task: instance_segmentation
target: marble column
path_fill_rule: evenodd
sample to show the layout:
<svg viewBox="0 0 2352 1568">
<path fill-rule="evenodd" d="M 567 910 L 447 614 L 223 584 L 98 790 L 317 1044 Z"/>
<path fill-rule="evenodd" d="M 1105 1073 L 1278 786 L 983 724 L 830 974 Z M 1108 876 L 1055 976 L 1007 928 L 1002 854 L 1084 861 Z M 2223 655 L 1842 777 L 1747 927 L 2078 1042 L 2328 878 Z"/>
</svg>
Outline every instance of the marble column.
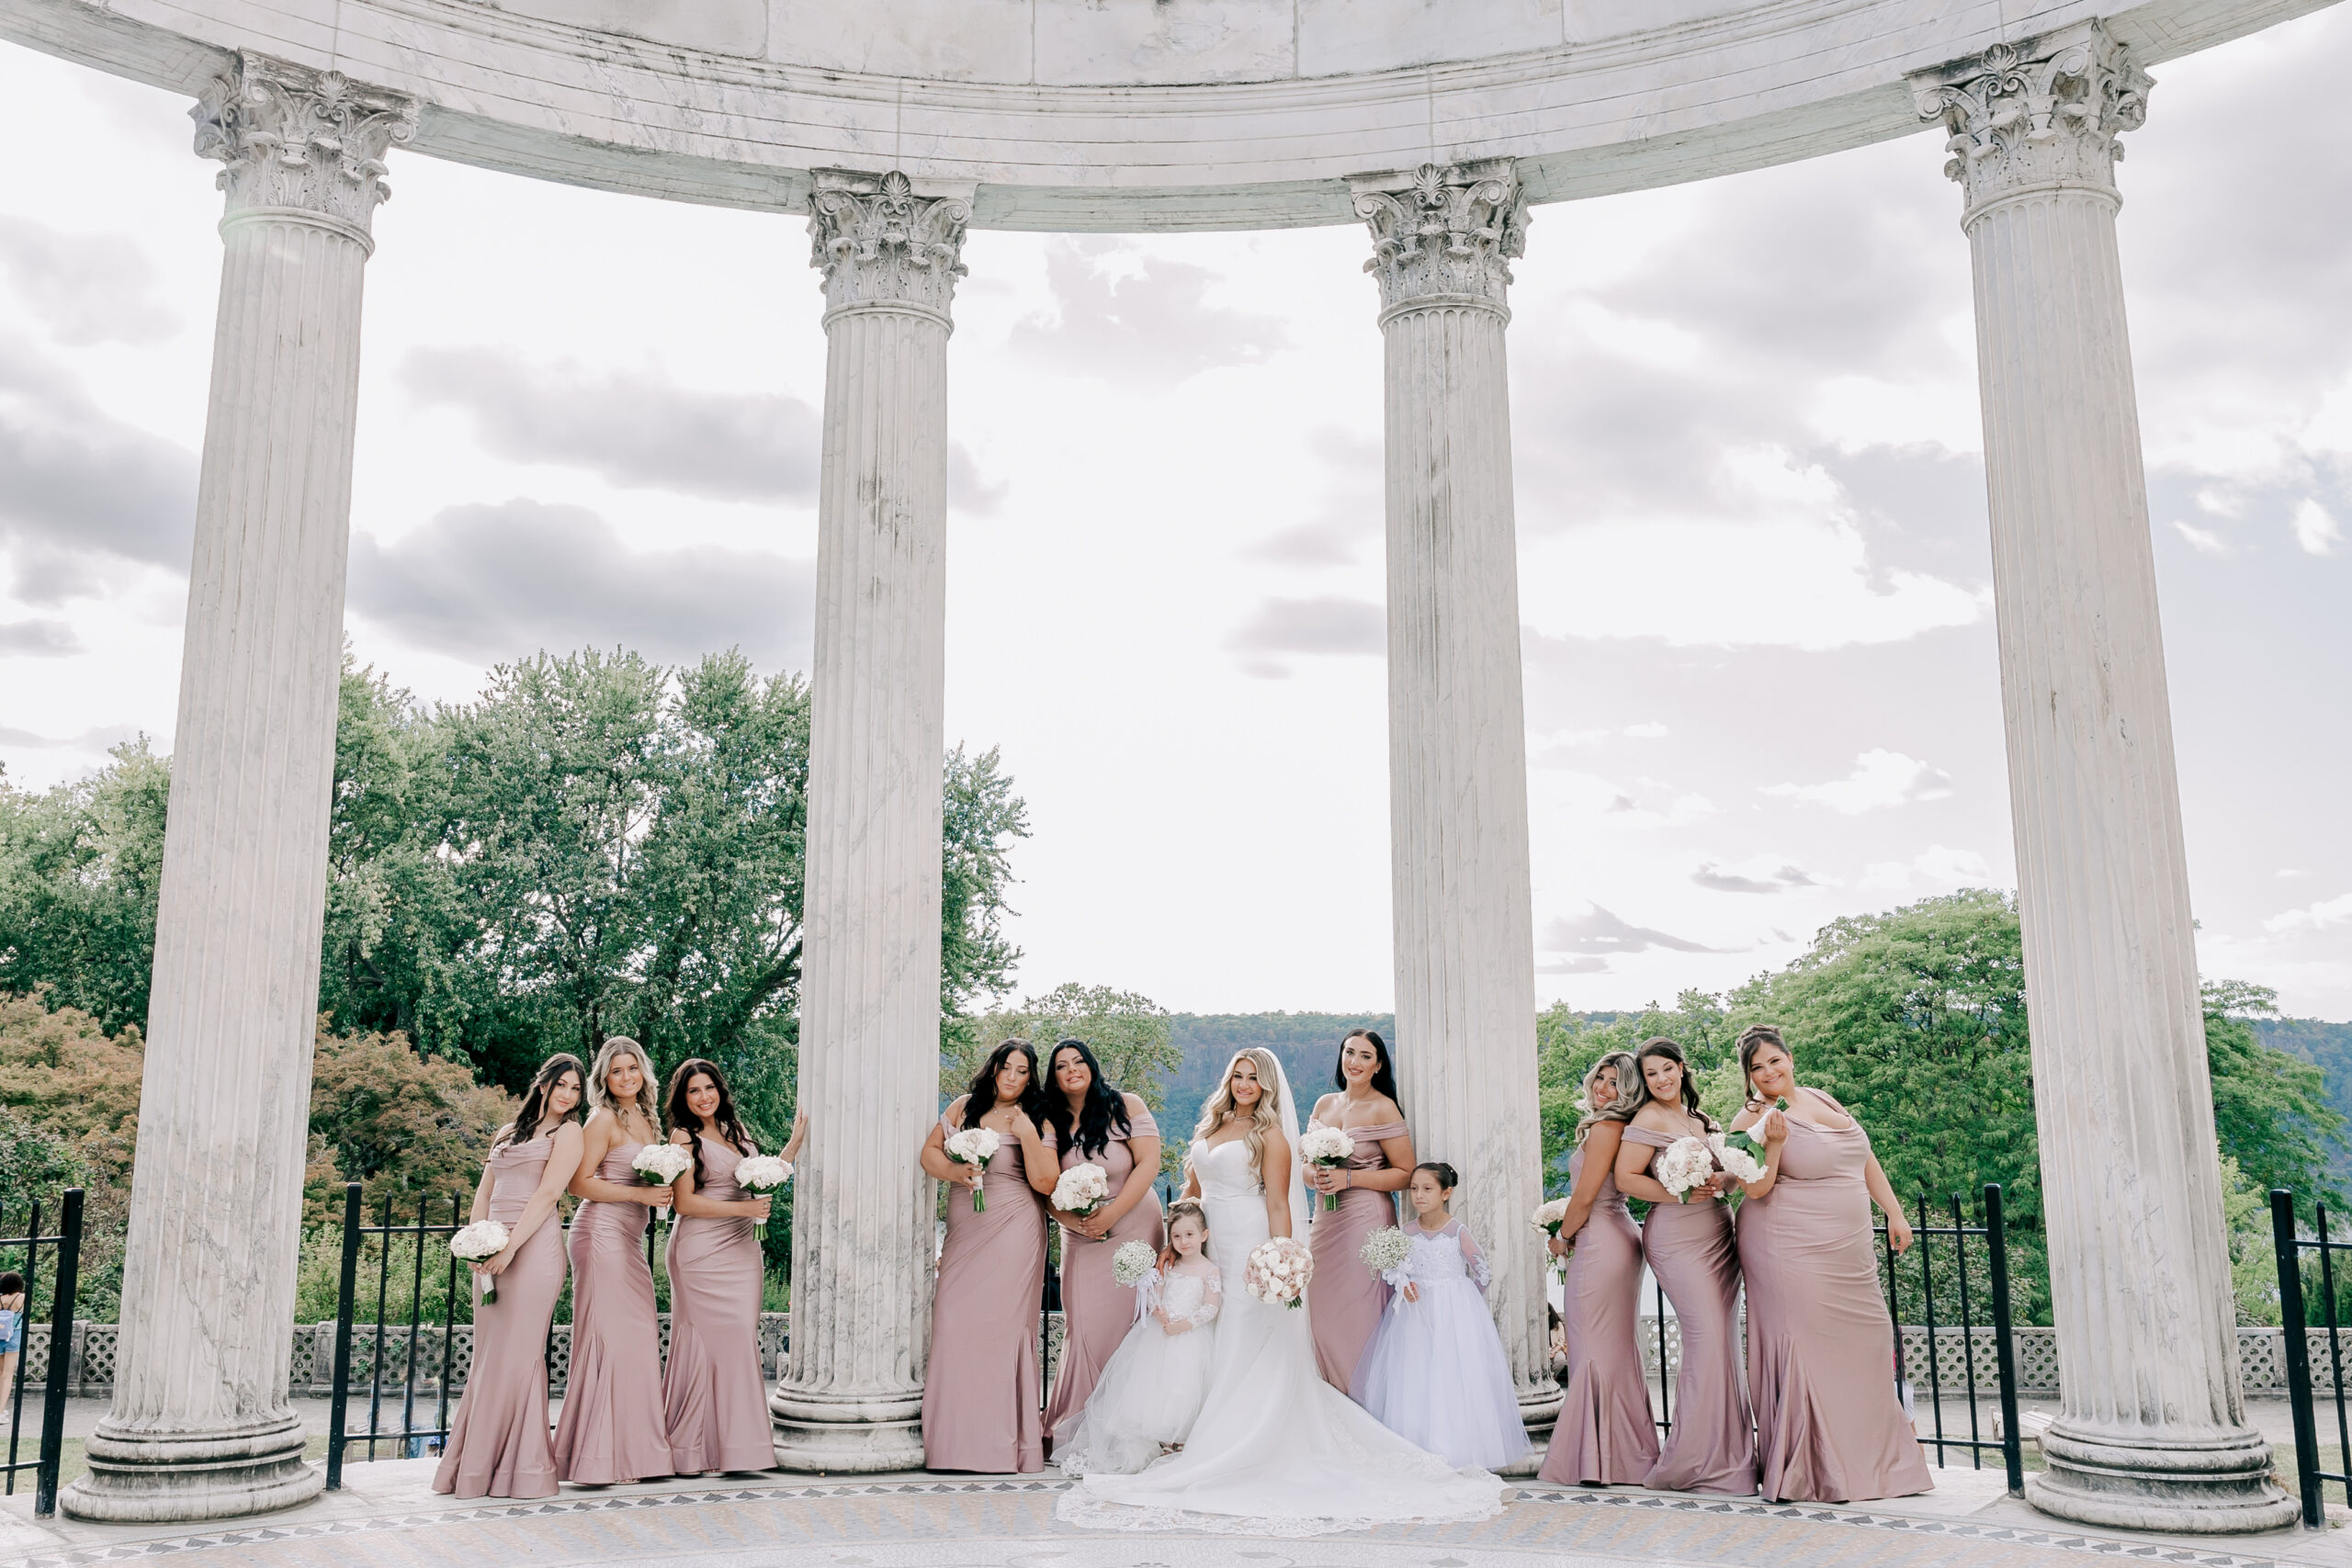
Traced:
<svg viewBox="0 0 2352 1568">
<path fill-rule="evenodd" d="M 197 515 L 112 1407 L 87 1441 L 88 1473 L 64 1493 L 64 1509 L 78 1518 L 141 1522 L 225 1517 L 286 1506 L 319 1493 L 323 1476 L 300 1461 L 306 1436 L 288 1393 L 336 721 L 363 275 L 390 143 L 407 139 L 416 113 L 410 100 L 297 66 L 248 55 L 197 105 L 196 152 L 224 163 L 224 253 Z"/>
<path fill-rule="evenodd" d="M 1524 198 L 1508 160 L 1356 178 L 1355 209 L 1371 228 L 1384 338 L 1390 796 L 1397 1068 L 1405 1111 L 1422 1156 L 1452 1162 L 1465 1184 L 1461 1208 L 1496 1271 L 1490 1297 L 1530 1426 L 1541 1431 L 1555 1417 L 1561 1394 L 1550 1373 L 1542 1250 L 1524 1245 L 1526 1216 L 1541 1199 L 1528 807 L 1507 363 L 1509 261 L 1521 253 L 1527 219 Z"/>
<path fill-rule="evenodd" d="M 920 1414 L 934 1255 L 934 1183 L 920 1170 L 915 1155 L 938 1106 L 944 730 L 947 342 L 970 189 L 916 192 L 904 175 L 819 171 L 811 220 L 812 263 L 824 276 L 828 355 L 822 442 L 798 1085 L 811 1130 L 796 1179 L 791 1357 L 772 1400 L 778 1463 L 790 1470 L 866 1472 L 922 1467 Z"/>
<path fill-rule="evenodd" d="M 1918 83 L 1921 115 L 1942 122 L 1972 251 L 1999 648 L 2045 1210 L 2062 1371 L 2062 1413 L 2042 1441 L 2048 1470 L 2028 1479 L 2028 1498 L 2045 1512 L 2087 1523 L 2182 1532 L 2244 1531 L 2291 1523 L 2296 1504 L 2268 1482 L 2271 1450 L 2243 1417 L 2231 1281 L 2135 398 L 2115 227 L 2117 135 L 2142 124 L 2150 80 L 2106 32 L 2092 23 L 1945 67 Z"/>
</svg>

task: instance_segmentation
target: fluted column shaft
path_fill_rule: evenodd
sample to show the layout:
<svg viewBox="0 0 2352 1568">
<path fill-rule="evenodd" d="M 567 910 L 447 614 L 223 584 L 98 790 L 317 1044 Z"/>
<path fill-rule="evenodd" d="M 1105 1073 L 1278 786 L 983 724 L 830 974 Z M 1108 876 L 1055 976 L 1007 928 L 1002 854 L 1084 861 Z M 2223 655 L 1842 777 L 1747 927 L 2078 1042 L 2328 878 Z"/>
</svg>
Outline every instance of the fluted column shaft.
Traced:
<svg viewBox="0 0 2352 1568">
<path fill-rule="evenodd" d="M 952 293 L 967 204 L 961 197 L 917 197 L 903 180 L 821 171 L 812 226 L 816 265 L 826 271 L 828 355 L 821 462 L 798 1087 L 812 1128 L 796 1179 L 792 1354 L 772 1404 L 779 1463 L 799 1471 L 870 1472 L 922 1467 L 920 1417 L 933 1272 L 934 1186 L 914 1157 L 938 1104 L 945 588 L 946 355 Z"/>
<path fill-rule="evenodd" d="M 1426 167 L 1356 182 L 1357 209 L 1371 225 L 1383 301 L 1391 839 L 1398 1080 L 1419 1152 L 1455 1165 L 1464 1181 L 1457 1205 L 1495 1269 L 1489 1295 L 1529 1422 L 1541 1429 L 1556 1416 L 1540 1250 L 1522 1244 L 1525 1217 L 1541 1199 L 1529 832 L 1506 343 L 1508 260 L 1519 254 L 1527 218 L 1509 164 Z"/>
<path fill-rule="evenodd" d="M 2096 25 L 1963 62 L 1924 87 L 1922 111 L 1947 123 L 1951 175 L 1967 187 L 2004 706 L 2054 1317 L 2064 1351 L 2062 1416 L 2041 1441 L 2049 1470 L 2028 1480 L 2028 1497 L 2045 1511 L 2085 1522 L 2177 1531 L 2250 1530 L 2290 1522 L 2295 1505 L 2267 1480 L 2270 1449 L 2243 1420 L 2235 1325 L 2133 380 L 2115 228 L 2117 135 L 2142 123 L 2149 80 Z"/>
<path fill-rule="evenodd" d="M 280 1507 L 319 1492 L 323 1477 L 300 1461 L 305 1434 L 288 1397 L 335 730 L 363 281 L 371 211 L 384 195 L 382 154 L 413 118 L 406 102 L 330 76 L 249 56 L 198 106 L 198 151 L 225 160 L 224 256 L 196 526 L 112 1407 L 88 1441 L 89 1473 L 66 1492 L 66 1511 L 85 1518 L 146 1521 L 229 1517 Z"/>
</svg>

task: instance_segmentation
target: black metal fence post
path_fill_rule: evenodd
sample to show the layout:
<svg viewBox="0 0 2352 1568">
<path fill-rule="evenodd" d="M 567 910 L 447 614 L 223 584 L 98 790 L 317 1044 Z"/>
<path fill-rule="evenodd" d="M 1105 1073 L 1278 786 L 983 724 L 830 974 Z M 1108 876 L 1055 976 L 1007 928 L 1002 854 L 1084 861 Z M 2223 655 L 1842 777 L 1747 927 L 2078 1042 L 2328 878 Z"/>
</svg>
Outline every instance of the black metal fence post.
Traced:
<svg viewBox="0 0 2352 1568">
<path fill-rule="evenodd" d="M 76 1187 L 64 1192 L 51 1316 L 51 1331 L 34 1510 L 37 1517 L 50 1517 L 55 1514 L 62 1450 L 66 1373 L 78 1285 L 78 1258 L 83 1224 L 84 1190 Z M 28 1311 L 31 1308 L 28 1276 Z"/>
<path fill-rule="evenodd" d="M 327 1490 L 340 1490 L 347 1425 L 347 1404 L 357 1258 L 361 1236 L 361 1184 L 347 1183 L 344 1215 L 330 1406 L 330 1427 L 325 1484 Z"/>
<path fill-rule="evenodd" d="M 1668 1365 L 1666 1329 L 1667 1303 L 1662 1286 L 1653 1271 L 1654 1295 L 1659 1369 L 1659 1415 L 1657 1424 L 1662 1433 L 1670 1433 L 1672 1427 L 1669 1388 L 1674 1381 Z"/>
<path fill-rule="evenodd" d="M 2322 1474 L 2319 1461 L 2306 1330 L 2307 1315 L 2301 1285 L 2301 1260 L 2291 1190 L 2275 1188 L 2270 1196 L 2282 1328 L 2303 1524 L 2315 1529 L 2323 1524 Z"/>
<path fill-rule="evenodd" d="M 1996 1365 L 2003 1449 L 2007 1489 L 2011 1496 L 2023 1496 L 2022 1438 L 2019 1429 L 2010 1291 L 2001 1185 L 1988 1182 L 1983 1190 Z"/>
</svg>

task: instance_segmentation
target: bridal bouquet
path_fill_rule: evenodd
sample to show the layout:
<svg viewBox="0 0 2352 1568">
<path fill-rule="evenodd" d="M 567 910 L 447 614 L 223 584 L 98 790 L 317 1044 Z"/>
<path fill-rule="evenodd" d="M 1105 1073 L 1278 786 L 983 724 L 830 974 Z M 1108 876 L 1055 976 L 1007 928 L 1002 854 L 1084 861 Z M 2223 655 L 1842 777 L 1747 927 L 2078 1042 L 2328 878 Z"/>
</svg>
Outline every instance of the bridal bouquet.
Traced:
<svg viewBox="0 0 2352 1568">
<path fill-rule="evenodd" d="M 733 1179 L 740 1189 L 754 1197 L 769 1196 L 784 1187 L 793 1174 L 793 1165 L 778 1156 L 755 1155 L 745 1157 L 736 1167 Z M 757 1221 L 753 1228 L 755 1237 L 764 1238 L 766 1221 Z"/>
<path fill-rule="evenodd" d="M 643 1145 L 632 1161 L 632 1167 L 641 1182 L 650 1186 L 667 1187 L 694 1167 L 693 1156 L 685 1149 L 667 1142 Z M 661 1223 L 667 1223 L 665 1213 Z"/>
<path fill-rule="evenodd" d="M 1001 1141 L 1001 1134 L 984 1126 L 961 1130 L 947 1136 L 944 1142 L 944 1153 L 956 1163 L 985 1168 L 999 1150 Z M 985 1212 L 985 1199 L 982 1188 L 977 1185 L 970 1190 L 972 1208 L 975 1213 Z"/>
<path fill-rule="evenodd" d="M 1384 1277 L 1403 1268 L 1409 1255 L 1409 1242 L 1399 1227 L 1392 1225 L 1371 1232 L 1360 1249 L 1360 1258 L 1374 1275 Z"/>
<path fill-rule="evenodd" d="M 1740 1150 L 1755 1164 L 1757 1174 L 1749 1177 L 1727 1163 L 1724 1168 L 1745 1181 L 1760 1179 L 1767 1156 L 1766 1145 L 1762 1137 L 1753 1128 L 1725 1134 L 1715 1140 L 1718 1149 Z M 1787 1098 L 1775 1099 L 1773 1109 L 1785 1112 L 1790 1106 Z"/>
<path fill-rule="evenodd" d="M 1654 1168 L 1658 1182 L 1680 1203 L 1687 1203 L 1689 1192 L 1702 1186 L 1717 1169 L 1713 1148 L 1705 1139 L 1688 1135 L 1677 1140 L 1657 1156 Z"/>
<path fill-rule="evenodd" d="M 1138 1284 L 1155 1269 L 1157 1258 L 1151 1247 L 1142 1240 L 1128 1240 L 1116 1249 L 1112 1259 L 1112 1273 L 1114 1283 L 1123 1288 L 1131 1288 Z"/>
<path fill-rule="evenodd" d="M 492 1219 L 468 1224 L 455 1233 L 448 1242 L 450 1253 L 461 1261 L 477 1262 L 494 1257 L 507 1246 L 510 1236 L 508 1226 Z M 496 1275 L 483 1278 L 482 1304 L 492 1304 L 496 1301 Z"/>
<path fill-rule="evenodd" d="M 1049 1201 L 1054 1208 L 1083 1217 L 1089 1216 L 1107 1201 L 1110 1193 L 1107 1173 L 1102 1167 L 1091 1163 L 1081 1163 L 1060 1174 Z"/>
<path fill-rule="evenodd" d="M 1556 1237 L 1564 1222 L 1569 1201 L 1566 1196 L 1547 1201 L 1537 1207 L 1532 1217 L 1532 1225 L 1549 1236 Z"/>
<path fill-rule="evenodd" d="M 1751 1150 L 1745 1134 L 1711 1134 L 1708 1140 L 1719 1168 L 1744 1183 L 1760 1180 L 1766 1171 L 1762 1159 Z"/>
<path fill-rule="evenodd" d="M 1355 1146 L 1352 1137 L 1343 1129 L 1316 1124 L 1309 1127 L 1300 1138 L 1301 1157 L 1307 1163 L 1326 1168 L 1339 1168 L 1346 1167 L 1353 1155 Z M 1324 1193 L 1321 1206 L 1326 1210 L 1336 1210 L 1340 1204 L 1337 1193 Z"/>
<path fill-rule="evenodd" d="M 1295 1310 L 1302 1306 L 1304 1291 L 1315 1269 L 1312 1254 L 1305 1245 L 1290 1237 L 1276 1236 L 1260 1245 L 1249 1254 L 1245 1269 L 1245 1286 L 1251 1295 L 1267 1304 Z"/>
</svg>

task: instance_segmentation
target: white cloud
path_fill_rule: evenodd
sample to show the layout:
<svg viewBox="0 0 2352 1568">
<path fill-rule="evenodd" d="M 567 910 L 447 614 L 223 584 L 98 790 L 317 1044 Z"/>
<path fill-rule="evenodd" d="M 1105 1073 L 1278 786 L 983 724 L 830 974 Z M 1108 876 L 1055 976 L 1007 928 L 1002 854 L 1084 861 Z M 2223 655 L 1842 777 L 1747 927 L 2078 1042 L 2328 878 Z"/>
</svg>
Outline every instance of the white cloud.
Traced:
<svg viewBox="0 0 2352 1568">
<path fill-rule="evenodd" d="M 1637 739 L 1658 739 L 1669 734 L 1668 727 L 1661 722 L 1650 721 L 1625 727 L 1622 732 L 1625 736 Z"/>
<path fill-rule="evenodd" d="M 2316 556 L 2330 556 L 2343 540 L 2339 525 L 2315 499 L 2306 497 L 2298 506 L 2293 515 L 2292 527 L 2296 542 L 2305 552 Z"/>
<path fill-rule="evenodd" d="M 2265 931 L 2277 935 L 2321 931 L 2341 925 L 2352 924 L 2352 892 L 2341 897 L 2282 913 L 2263 922 Z"/>
<path fill-rule="evenodd" d="M 1880 748 L 1858 755 L 1854 771 L 1845 778 L 1812 784 L 1787 783 L 1759 787 L 1762 794 L 1825 806 L 1848 816 L 1915 802 L 1945 798 L 1951 795 L 1950 776 L 1930 764 L 1900 753 Z"/>
<path fill-rule="evenodd" d="M 2215 557 L 2223 557 L 2233 553 L 2230 546 L 2217 534 L 2209 530 L 2194 527 L 2177 519 L 2172 525 L 2190 546 L 2200 553 Z"/>
</svg>

